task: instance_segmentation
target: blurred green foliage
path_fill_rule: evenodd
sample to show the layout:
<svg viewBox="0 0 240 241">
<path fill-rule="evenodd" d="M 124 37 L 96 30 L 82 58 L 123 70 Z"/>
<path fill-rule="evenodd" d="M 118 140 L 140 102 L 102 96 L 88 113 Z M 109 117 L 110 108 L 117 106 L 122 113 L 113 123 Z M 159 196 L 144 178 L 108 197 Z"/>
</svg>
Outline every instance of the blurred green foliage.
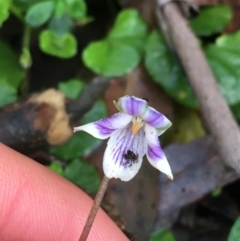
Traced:
<svg viewBox="0 0 240 241">
<path fill-rule="evenodd" d="M 225 28 L 232 18 L 232 10 L 230 6 L 226 5 L 218 5 L 216 6 L 210 6 L 203 9 L 202 9 L 200 14 L 195 18 L 190 21 L 190 25 L 195 33 L 200 36 L 208 36 L 219 33 Z"/>
<path fill-rule="evenodd" d="M 166 229 L 163 229 L 156 231 L 153 233 L 152 234 L 149 241 L 177 241 L 171 231 Z"/>
<path fill-rule="evenodd" d="M 228 237 L 228 241 L 239 241 L 240 239 L 240 216 L 235 222 L 231 229 L 230 233 Z"/>
<path fill-rule="evenodd" d="M 78 53 L 78 40 L 73 31 L 75 27 L 83 26 L 94 20 L 89 14 L 85 0 L 0 0 L 0 27 L 4 25 L 12 13 L 23 23 L 23 42 L 21 52 L 17 54 L 7 44 L 0 40 L 0 108 L 17 100 L 22 93 L 22 86 L 26 85 L 24 81 L 25 73 L 23 69 L 31 67 L 32 59 L 30 46 L 32 29 L 37 29 L 39 49 L 45 54 L 64 59 L 71 58 L 77 55 L 91 71 L 97 74 L 107 76 L 122 76 L 134 70 L 142 61 L 154 81 L 159 85 L 175 100 L 185 108 L 198 109 L 198 104 L 180 64 L 165 41 L 163 34 L 156 29 L 148 32 L 147 25 L 136 9 L 125 9 L 119 12 L 107 35 L 103 39 L 93 42 L 89 42 L 82 53 Z M 240 120 L 240 50 L 239 46 L 240 38 L 240 30 L 233 34 L 222 34 L 223 30 L 232 18 L 232 11 L 230 7 L 225 5 L 204 7 L 196 18 L 190 21 L 190 26 L 197 35 L 223 95 L 230 106 L 235 116 Z M 76 133 L 62 146 L 51 148 L 51 153 L 60 159 L 67 161 L 67 166 L 63 168 L 57 160 L 52 163 L 49 168 L 68 179 L 89 192 L 95 193 L 100 182 L 97 172 L 91 165 L 83 161 L 85 156 L 95 149 L 102 142 L 83 132 Z M 195 111 L 187 109 L 186 115 L 179 118 L 176 125 L 186 131 L 174 136 L 172 140 L 186 142 L 203 135 L 204 131 Z M 76 99 L 86 85 L 78 79 L 73 79 L 59 83 L 58 89 L 64 93 L 68 99 Z M 103 101 L 98 101 L 80 121 L 79 126 L 106 117 L 106 109 Z M 160 240 L 176 241 L 170 230 L 162 230 L 152 234 L 151 241 Z M 239 240 L 240 220 L 237 220 L 230 233 L 229 241 Z M 186 123 L 191 123 L 192 128 L 188 128 Z"/>
</svg>

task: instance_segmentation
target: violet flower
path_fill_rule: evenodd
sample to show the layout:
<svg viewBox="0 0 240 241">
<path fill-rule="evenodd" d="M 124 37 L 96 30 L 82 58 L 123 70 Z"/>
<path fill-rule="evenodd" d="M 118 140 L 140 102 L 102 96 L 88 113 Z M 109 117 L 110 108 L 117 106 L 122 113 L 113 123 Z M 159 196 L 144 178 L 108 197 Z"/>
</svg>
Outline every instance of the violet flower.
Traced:
<svg viewBox="0 0 240 241">
<path fill-rule="evenodd" d="M 99 139 L 106 139 L 110 137 L 104 154 L 103 165 L 104 174 L 109 178 L 119 178 L 123 181 L 129 181 L 137 174 L 142 164 L 143 157 L 146 153 L 147 158 L 151 165 L 167 175 L 171 179 L 173 179 L 171 169 L 164 153 L 160 145 L 158 137 L 168 129 L 172 124 L 165 116 L 153 108 L 149 106 L 146 100 L 132 96 L 126 96 L 119 98 L 118 103 L 114 102 L 114 103 L 119 112 L 110 117 L 105 118 L 98 121 L 74 128 L 74 132 L 79 131 L 84 131 Z"/>
</svg>

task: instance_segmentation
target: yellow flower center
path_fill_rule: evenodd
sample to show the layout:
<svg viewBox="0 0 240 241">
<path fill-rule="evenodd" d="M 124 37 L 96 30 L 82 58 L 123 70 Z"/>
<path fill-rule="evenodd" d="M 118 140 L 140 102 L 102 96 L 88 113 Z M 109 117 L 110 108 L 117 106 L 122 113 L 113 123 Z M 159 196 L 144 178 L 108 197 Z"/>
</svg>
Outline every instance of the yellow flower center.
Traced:
<svg viewBox="0 0 240 241">
<path fill-rule="evenodd" d="M 141 128 L 144 124 L 144 121 L 139 117 L 134 117 L 132 120 L 133 124 L 132 125 L 132 135 L 135 135 Z"/>
</svg>

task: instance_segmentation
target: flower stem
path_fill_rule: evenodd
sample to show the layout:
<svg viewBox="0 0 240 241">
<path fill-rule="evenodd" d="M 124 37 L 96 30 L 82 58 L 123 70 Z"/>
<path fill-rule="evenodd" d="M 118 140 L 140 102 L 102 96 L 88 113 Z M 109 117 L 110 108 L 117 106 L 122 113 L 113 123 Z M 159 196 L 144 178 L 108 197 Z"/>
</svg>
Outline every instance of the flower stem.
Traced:
<svg viewBox="0 0 240 241">
<path fill-rule="evenodd" d="M 97 193 L 93 204 L 91 209 L 84 227 L 81 235 L 79 239 L 79 241 L 86 241 L 92 226 L 98 210 L 99 208 L 104 195 L 110 179 L 105 176 L 104 176 L 99 188 L 99 189 Z"/>
</svg>

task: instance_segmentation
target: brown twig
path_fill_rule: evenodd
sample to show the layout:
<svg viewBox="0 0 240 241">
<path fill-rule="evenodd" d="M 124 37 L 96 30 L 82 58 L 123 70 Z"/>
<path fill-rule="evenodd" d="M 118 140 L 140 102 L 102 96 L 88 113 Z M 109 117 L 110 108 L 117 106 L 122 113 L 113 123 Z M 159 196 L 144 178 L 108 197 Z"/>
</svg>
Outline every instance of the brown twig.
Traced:
<svg viewBox="0 0 240 241">
<path fill-rule="evenodd" d="M 158 4 L 162 11 L 165 20 L 168 26 L 170 35 L 176 51 L 187 76 L 191 86 L 198 100 L 201 110 L 209 129 L 214 137 L 221 157 L 224 162 L 240 173 L 240 134 L 239 129 L 234 119 L 226 102 L 221 94 L 218 86 L 204 55 L 194 34 L 190 28 L 186 19 L 182 15 L 177 5 L 171 2 L 161 6 L 161 0 L 159 0 Z"/>
<path fill-rule="evenodd" d="M 104 195 L 108 185 L 110 179 L 105 176 L 104 176 L 93 204 L 88 217 L 87 219 L 84 227 L 80 237 L 79 240 L 80 241 L 86 241 L 87 239 L 92 226 L 98 210 L 102 201 Z"/>
<path fill-rule="evenodd" d="M 82 118 L 84 114 L 91 109 L 91 108 L 99 98 L 106 90 L 112 79 L 111 78 L 103 77 L 96 77 L 85 89 L 78 99 L 76 101 L 72 101 L 66 104 L 66 109 L 70 116 L 70 120 L 72 124 L 73 123 L 77 121 Z"/>
</svg>

